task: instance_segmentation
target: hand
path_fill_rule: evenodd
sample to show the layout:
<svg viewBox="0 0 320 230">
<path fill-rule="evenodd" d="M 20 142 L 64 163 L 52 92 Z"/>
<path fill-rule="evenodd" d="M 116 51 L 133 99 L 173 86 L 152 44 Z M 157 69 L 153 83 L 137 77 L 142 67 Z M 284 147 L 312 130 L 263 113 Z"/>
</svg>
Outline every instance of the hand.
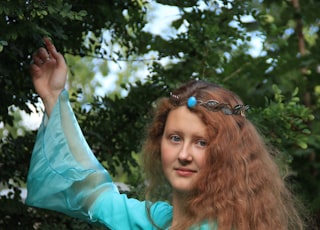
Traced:
<svg viewBox="0 0 320 230">
<path fill-rule="evenodd" d="M 67 66 L 63 56 L 57 52 L 55 47 L 51 41 L 47 38 L 44 38 L 46 48 L 39 48 L 37 52 L 33 56 L 33 63 L 30 69 L 34 86 L 36 91 L 39 95 L 43 101 L 47 115 L 49 116 L 62 90 L 64 89 L 67 77 Z"/>
</svg>

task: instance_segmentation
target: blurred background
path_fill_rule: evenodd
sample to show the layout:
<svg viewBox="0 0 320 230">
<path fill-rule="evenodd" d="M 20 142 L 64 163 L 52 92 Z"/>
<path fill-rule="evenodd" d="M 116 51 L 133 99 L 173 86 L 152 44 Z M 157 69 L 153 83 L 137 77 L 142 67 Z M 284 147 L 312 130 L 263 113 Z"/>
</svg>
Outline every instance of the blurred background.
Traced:
<svg viewBox="0 0 320 230">
<path fill-rule="evenodd" d="M 169 0 L 152 1 L 138 0 L 124 1 L 84 0 L 2 0 L 0 7 L 0 204 L 0 229 L 103 229 L 60 214 L 24 206 L 26 192 L 26 177 L 36 133 L 43 115 L 43 105 L 33 88 L 29 72 L 29 68 L 33 52 L 43 45 L 42 37 L 51 37 L 57 48 L 66 58 L 69 68 L 67 87 L 75 113 L 86 137 L 95 154 L 119 184 L 121 190 L 133 197 L 142 198 L 144 180 L 140 165 L 140 150 L 144 127 L 149 122 L 151 109 L 156 98 L 169 95 L 170 90 L 191 79 L 203 79 L 218 83 L 235 92 L 251 107 L 247 116 L 259 129 L 267 143 L 279 149 L 277 161 L 292 190 L 303 203 L 310 223 L 308 229 L 318 229 L 320 225 L 320 113 L 320 45 L 319 38 L 320 16 L 318 12 L 320 2 L 311 0 L 254 0 L 248 1 L 218 0 L 189 1 Z"/>
</svg>

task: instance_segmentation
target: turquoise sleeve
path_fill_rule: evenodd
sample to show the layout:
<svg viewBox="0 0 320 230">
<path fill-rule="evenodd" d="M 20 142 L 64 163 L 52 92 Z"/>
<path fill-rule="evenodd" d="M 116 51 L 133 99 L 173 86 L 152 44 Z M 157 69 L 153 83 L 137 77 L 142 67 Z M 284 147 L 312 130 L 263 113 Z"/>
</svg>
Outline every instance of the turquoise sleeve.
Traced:
<svg viewBox="0 0 320 230">
<path fill-rule="evenodd" d="M 127 198 L 126 195 L 120 194 L 116 186 L 113 182 L 109 174 L 95 157 L 85 139 L 80 128 L 70 105 L 68 96 L 68 92 L 64 90 L 61 94 L 53 110 L 49 119 L 45 116 L 41 125 L 38 131 L 36 142 L 33 151 L 27 181 L 27 188 L 28 192 L 26 202 L 27 205 L 61 212 L 71 216 L 94 222 L 99 222 L 112 229 L 154 229 L 147 216 L 145 202 Z M 164 202 L 158 202 L 152 205 L 151 215 L 155 222 L 163 227 L 171 221 L 172 215 L 172 209 L 170 205 Z"/>
<path fill-rule="evenodd" d="M 90 213 L 93 219 L 103 224 L 109 228 L 113 230 L 121 230 L 128 229 L 133 230 L 137 229 L 150 230 L 157 230 L 156 226 L 152 224 L 148 217 L 146 210 L 146 206 L 145 202 L 141 202 L 135 199 L 128 199 L 126 195 L 124 194 L 119 195 L 111 192 L 106 193 L 101 195 L 93 205 L 90 210 Z M 168 203 L 164 202 L 155 202 L 151 207 L 150 214 L 154 223 L 161 229 L 168 229 L 171 224 L 172 218 L 172 207 Z M 107 211 L 108 210 L 112 210 L 112 215 Z"/>
<path fill-rule="evenodd" d="M 87 219 L 88 216 L 87 211 L 95 199 L 101 192 L 109 190 L 118 192 L 117 188 L 113 183 L 110 176 L 97 160 L 85 140 L 69 103 L 68 92 L 64 90 L 61 94 L 51 114 L 50 119 L 44 118 L 42 123 L 38 131 L 37 138 L 33 151 L 27 181 L 27 195 L 26 204 L 33 206 L 59 211 L 69 215 Z"/>
</svg>

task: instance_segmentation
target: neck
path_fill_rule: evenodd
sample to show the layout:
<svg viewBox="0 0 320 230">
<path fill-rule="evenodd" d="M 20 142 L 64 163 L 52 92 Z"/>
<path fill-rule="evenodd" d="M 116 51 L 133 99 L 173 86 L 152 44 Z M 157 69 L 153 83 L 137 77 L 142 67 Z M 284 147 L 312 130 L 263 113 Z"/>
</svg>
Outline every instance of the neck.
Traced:
<svg viewBox="0 0 320 230">
<path fill-rule="evenodd" d="M 173 195 L 173 201 L 172 199 L 173 207 L 173 214 L 172 225 L 173 227 L 185 220 L 187 219 L 186 207 L 187 199 L 187 195 L 182 193 L 176 192 L 174 192 Z"/>
</svg>

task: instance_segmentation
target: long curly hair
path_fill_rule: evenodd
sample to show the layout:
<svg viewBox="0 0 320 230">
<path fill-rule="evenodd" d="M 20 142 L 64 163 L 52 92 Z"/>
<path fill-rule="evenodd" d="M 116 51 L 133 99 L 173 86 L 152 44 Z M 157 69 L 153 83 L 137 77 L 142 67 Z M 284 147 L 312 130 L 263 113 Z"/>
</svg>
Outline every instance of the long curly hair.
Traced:
<svg viewBox="0 0 320 230">
<path fill-rule="evenodd" d="M 212 112 L 201 106 L 196 106 L 190 110 L 198 115 L 207 127 L 207 131 L 210 138 L 205 168 L 201 170 L 200 178 L 194 186 L 194 190 L 186 202 L 187 218 L 175 229 L 187 229 L 204 221 L 217 221 L 219 230 L 228 230 L 232 229 L 241 230 L 268 230 L 272 229 L 283 230 L 303 229 L 303 223 L 295 206 L 295 200 L 285 183 L 271 152 L 254 126 L 245 116 L 237 115 L 226 115 L 222 111 Z M 193 96 L 202 101 L 215 100 L 233 106 L 244 103 L 236 94 L 218 85 L 198 80 L 194 80 L 184 85 L 172 93 L 179 98 L 179 104 L 168 98 L 162 98 L 156 108 L 153 120 L 148 130 L 148 134 L 143 148 L 144 158 L 144 167 L 148 181 L 146 196 L 147 200 L 156 201 L 162 195 L 160 191 L 166 191 L 169 185 L 162 171 L 160 145 L 166 122 L 169 113 L 178 106 L 185 105 L 188 97 Z"/>
</svg>

